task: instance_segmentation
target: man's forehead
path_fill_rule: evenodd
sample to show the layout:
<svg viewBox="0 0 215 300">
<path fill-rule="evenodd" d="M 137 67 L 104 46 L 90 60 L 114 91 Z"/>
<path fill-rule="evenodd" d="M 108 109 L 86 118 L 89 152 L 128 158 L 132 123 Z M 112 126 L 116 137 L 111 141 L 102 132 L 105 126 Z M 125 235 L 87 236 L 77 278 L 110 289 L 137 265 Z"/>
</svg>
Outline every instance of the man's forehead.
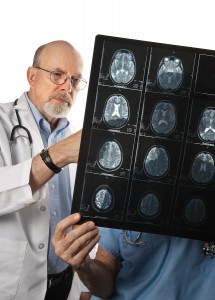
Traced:
<svg viewBox="0 0 215 300">
<path fill-rule="evenodd" d="M 70 45 L 66 44 L 62 42 L 60 43 L 55 43 L 46 45 L 41 52 L 41 57 L 46 56 L 53 56 L 57 55 L 58 56 L 59 54 L 64 55 L 78 55 L 78 52 Z"/>
<path fill-rule="evenodd" d="M 48 68 L 59 69 L 67 73 L 68 72 L 73 72 L 77 73 L 77 75 L 82 73 L 83 69 L 83 61 L 81 56 L 77 50 L 70 44 L 66 42 L 61 41 L 59 42 L 53 42 L 46 45 L 41 52 L 39 60 L 41 65 L 44 65 Z"/>
</svg>

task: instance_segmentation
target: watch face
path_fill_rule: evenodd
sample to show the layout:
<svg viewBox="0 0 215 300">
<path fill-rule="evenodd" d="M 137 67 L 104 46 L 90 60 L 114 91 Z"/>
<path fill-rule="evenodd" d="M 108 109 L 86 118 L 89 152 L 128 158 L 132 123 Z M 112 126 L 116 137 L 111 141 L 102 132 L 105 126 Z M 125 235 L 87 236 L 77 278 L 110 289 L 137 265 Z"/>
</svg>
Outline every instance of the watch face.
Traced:
<svg viewBox="0 0 215 300">
<path fill-rule="evenodd" d="M 98 35 L 95 43 L 81 145 L 73 201 L 73 212 L 80 212 L 83 220 L 93 220 L 98 226 L 143 232 L 163 234 L 203 240 L 215 240 L 215 146 L 215 51 L 128 39 Z"/>
</svg>

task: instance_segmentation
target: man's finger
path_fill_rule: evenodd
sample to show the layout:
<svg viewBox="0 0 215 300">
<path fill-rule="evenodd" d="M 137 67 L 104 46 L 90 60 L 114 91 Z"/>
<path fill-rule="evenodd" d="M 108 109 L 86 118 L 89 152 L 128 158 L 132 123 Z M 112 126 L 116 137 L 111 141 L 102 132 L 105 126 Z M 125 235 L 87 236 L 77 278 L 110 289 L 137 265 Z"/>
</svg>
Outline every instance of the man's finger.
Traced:
<svg viewBox="0 0 215 300">
<path fill-rule="evenodd" d="M 57 241 L 61 239 L 64 237 L 66 232 L 68 228 L 74 225 L 78 222 L 80 221 L 81 217 L 79 213 L 74 213 L 76 214 L 73 214 L 64 219 L 57 224 L 54 235 L 54 239 Z"/>
</svg>

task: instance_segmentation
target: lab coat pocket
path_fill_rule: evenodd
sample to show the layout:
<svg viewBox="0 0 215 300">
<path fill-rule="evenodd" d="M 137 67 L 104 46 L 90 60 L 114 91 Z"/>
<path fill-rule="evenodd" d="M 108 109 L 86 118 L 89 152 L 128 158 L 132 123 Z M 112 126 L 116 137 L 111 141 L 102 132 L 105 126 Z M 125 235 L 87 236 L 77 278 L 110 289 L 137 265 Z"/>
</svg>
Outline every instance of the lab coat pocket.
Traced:
<svg viewBox="0 0 215 300">
<path fill-rule="evenodd" d="M 24 259 L 26 250 L 27 242 L 15 241 L 0 239 L 0 294 L 1 294 L 0 298 L 3 300 L 8 300 L 15 296 L 17 291 L 19 281 L 23 264 Z"/>
</svg>

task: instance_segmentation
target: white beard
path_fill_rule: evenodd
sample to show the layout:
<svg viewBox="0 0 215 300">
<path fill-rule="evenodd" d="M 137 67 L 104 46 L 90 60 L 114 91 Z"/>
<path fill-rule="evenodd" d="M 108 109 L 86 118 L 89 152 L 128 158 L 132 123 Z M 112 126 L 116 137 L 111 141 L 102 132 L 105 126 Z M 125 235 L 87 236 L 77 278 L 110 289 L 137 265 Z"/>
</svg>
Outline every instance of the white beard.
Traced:
<svg viewBox="0 0 215 300">
<path fill-rule="evenodd" d="M 61 118 L 66 118 L 70 110 L 70 107 L 63 105 L 57 104 L 53 104 L 49 102 L 47 102 L 43 104 L 43 108 L 46 114 L 52 117 Z"/>
</svg>

